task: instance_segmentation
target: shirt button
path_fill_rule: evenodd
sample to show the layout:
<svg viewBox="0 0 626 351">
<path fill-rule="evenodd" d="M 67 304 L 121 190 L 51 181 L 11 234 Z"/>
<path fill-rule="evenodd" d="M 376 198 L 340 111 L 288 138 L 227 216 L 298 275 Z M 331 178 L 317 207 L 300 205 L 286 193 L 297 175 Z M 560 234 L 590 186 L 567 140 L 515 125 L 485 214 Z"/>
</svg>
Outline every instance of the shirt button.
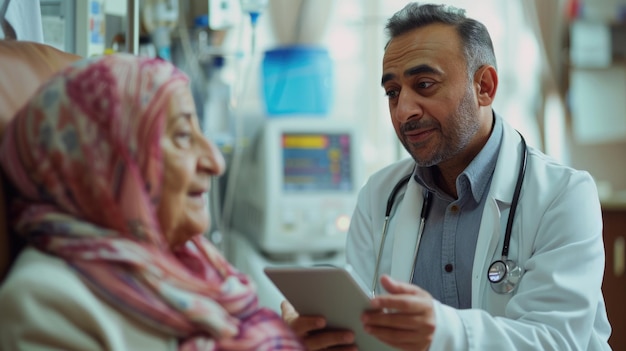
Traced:
<svg viewBox="0 0 626 351">
<path fill-rule="evenodd" d="M 453 271 L 453 265 L 451 264 L 446 264 L 444 268 L 446 272 L 450 273 L 451 272 Z"/>
<path fill-rule="evenodd" d="M 457 205 L 453 205 L 451 208 L 451 212 L 455 214 L 459 211 L 459 206 Z"/>
</svg>

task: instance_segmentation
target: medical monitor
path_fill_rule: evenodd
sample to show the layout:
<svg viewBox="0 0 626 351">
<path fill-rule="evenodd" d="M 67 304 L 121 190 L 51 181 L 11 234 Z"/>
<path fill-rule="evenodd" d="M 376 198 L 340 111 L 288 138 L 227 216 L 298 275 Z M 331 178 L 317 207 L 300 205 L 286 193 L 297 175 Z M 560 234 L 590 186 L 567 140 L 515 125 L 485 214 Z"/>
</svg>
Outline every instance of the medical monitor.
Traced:
<svg viewBox="0 0 626 351">
<path fill-rule="evenodd" d="M 353 125 L 319 117 L 315 118 L 284 118 L 268 119 L 258 131 L 244 151 L 239 173 L 231 226 L 251 240 L 262 251 L 268 254 L 311 253 L 343 250 L 350 219 L 355 206 L 357 193 L 361 185 L 361 164 L 358 152 L 359 144 L 357 131 Z"/>
</svg>

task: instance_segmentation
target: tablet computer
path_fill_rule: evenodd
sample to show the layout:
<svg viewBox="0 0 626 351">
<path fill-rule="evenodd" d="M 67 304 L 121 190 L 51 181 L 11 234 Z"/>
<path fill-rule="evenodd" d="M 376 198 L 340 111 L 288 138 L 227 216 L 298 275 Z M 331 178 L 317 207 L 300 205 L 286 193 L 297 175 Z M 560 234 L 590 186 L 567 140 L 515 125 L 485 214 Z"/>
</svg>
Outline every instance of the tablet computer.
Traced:
<svg viewBox="0 0 626 351">
<path fill-rule="evenodd" d="M 264 272 L 293 306 L 300 315 L 320 315 L 326 318 L 328 327 L 333 327 L 349 329 L 355 333 L 355 341 L 360 351 L 385 351 L 396 350 L 365 332 L 360 317 L 364 311 L 370 308 L 370 295 L 365 285 L 359 280 L 358 276 L 352 274 L 350 269 L 330 266 L 296 267 L 281 267 L 265 267 Z"/>
</svg>

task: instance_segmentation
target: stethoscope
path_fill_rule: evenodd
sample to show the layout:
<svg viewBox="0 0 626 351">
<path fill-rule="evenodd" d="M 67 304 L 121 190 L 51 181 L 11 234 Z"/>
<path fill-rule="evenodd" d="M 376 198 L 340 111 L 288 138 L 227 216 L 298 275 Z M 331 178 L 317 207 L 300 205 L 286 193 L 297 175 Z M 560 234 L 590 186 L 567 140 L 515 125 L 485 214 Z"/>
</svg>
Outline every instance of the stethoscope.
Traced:
<svg viewBox="0 0 626 351">
<path fill-rule="evenodd" d="M 508 216 L 501 256 L 501 259 L 492 262 L 487 272 L 487 276 L 492 288 L 496 293 L 503 294 L 507 294 L 514 291 L 523 273 L 521 267 L 519 267 L 515 261 L 508 259 L 508 254 L 513 221 L 518 203 L 521 189 L 526 169 L 528 152 L 527 146 L 524 137 L 520 134 L 522 145 L 522 159 L 520 164 L 518 176 L 514 191 L 510 212 Z M 374 278 L 372 284 L 372 296 L 374 296 L 378 286 L 379 268 L 388 228 L 391 212 L 395 199 L 401 188 L 407 185 L 413 175 L 413 171 L 412 173 L 403 177 L 393 188 L 388 198 L 382 232 L 381 240 L 376 261 Z M 417 243 L 419 244 L 431 203 L 431 192 L 427 191 L 424 197 L 420 217 Z M 415 270 L 415 264 L 417 256 L 417 247 L 413 259 L 413 267 L 411 271 L 411 281 L 413 281 Z"/>
</svg>

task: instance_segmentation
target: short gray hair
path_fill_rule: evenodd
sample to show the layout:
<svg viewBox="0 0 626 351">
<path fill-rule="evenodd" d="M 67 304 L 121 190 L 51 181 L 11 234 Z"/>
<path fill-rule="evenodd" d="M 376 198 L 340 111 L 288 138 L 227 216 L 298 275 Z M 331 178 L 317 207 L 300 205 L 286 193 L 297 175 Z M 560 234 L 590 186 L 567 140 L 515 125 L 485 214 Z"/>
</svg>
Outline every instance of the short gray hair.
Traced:
<svg viewBox="0 0 626 351">
<path fill-rule="evenodd" d="M 385 29 L 388 39 L 387 46 L 391 40 L 412 30 L 436 23 L 440 23 L 452 26 L 455 28 L 461 40 L 468 74 L 471 81 L 475 72 L 484 65 L 490 65 L 497 69 L 496 60 L 492 42 L 487 28 L 480 22 L 465 16 L 465 10 L 446 5 L 436 4 L 421 4 L 413 2 L 408 4 L 402 9 L 394 14 L 387 22 Z"/>
</svg>

